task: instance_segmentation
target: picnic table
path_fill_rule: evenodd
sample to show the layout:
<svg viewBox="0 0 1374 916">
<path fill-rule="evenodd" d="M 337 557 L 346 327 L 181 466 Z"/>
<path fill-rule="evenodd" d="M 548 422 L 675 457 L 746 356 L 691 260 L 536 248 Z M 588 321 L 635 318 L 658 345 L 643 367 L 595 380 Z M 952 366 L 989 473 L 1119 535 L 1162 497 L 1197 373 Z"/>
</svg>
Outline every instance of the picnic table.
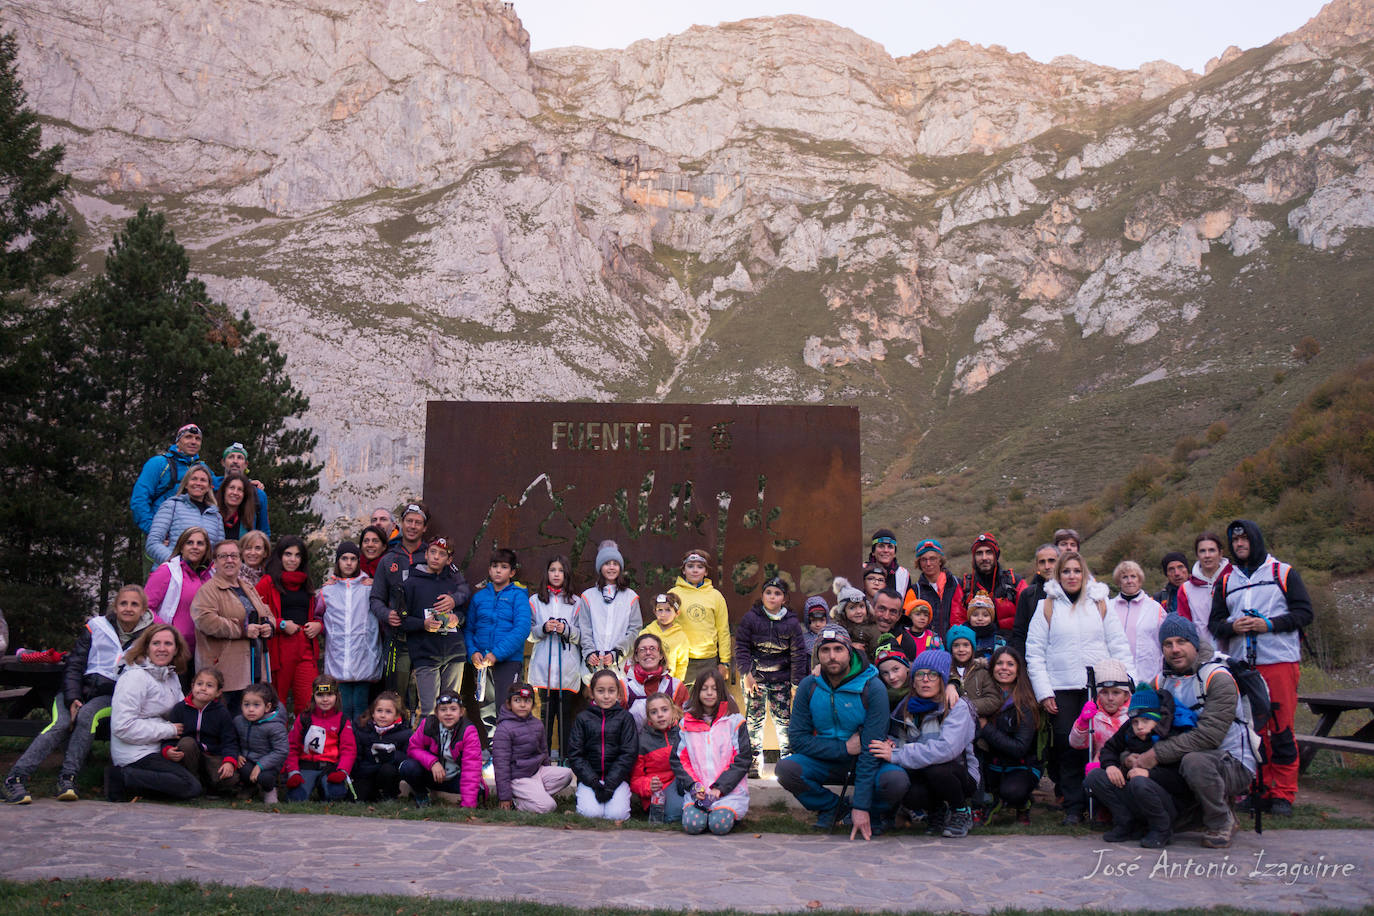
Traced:
<svg viewBox="0 0 1374 916">
<path fill-rule="evenodd" d="M 0 657 L 0 736 L 34 737 L 48 725 L 48 719 L 29 719 L 28 714 L 36 709 L 49 710 L 56 694 L 61 691 L 64 666 L 60 664 L 20 662 L 14 654 Z"/>
<path fill-rule="evenodd" d="M 1374 686 L 1314 694 L 1301 694 L 1297 699 L 1321 718 L 1311 735 L 1296 735 L 1300 751 L 1300 772 L 1306 772 L 1318 750 L 1329 750 L 1349 753 L 1374 754 Z M 1353 734 L 1333 737 L 1329 734 L 1342 716 L 1351 711 L 1358 712 L 1363 711 L 1371 716 Z"/>
</svg>

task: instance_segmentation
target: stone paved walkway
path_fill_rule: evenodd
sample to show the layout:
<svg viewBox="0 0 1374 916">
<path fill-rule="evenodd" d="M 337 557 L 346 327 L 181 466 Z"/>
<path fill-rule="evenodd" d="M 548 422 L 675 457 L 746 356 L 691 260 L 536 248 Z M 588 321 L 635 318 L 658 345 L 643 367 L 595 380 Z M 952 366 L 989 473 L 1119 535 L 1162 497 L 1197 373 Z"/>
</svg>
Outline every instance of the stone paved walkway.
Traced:
<svg viewBox="0 0 1374 916">
<path fill-rule="evenodd" d="M 528 900 L 577 906 L 728 908 L 762 912 L 806 908 L 810 901 L 843 908 L 988 912 L 995 908 L 1172 907 L 1223 904 L 1288 911 L 1325 907 L 1367 907 L 1374 899 L 1374 833 L 1360 831 L 1277 831 L 1241 834 L 1230 851 L 1202 851 L 1194 834 L 1177 839 L 1161 865 L 1160 853 L 1059 836 L 1007 836 L 941 840 L 912 836 L 885 837 L 868 845 L 837 837 L 737 834 L 724 838 L 640 831 L 574 831 L 524 826 L 487 826 L 180 807 L 155 804 L 115 805 L 91 801 L 68 804 L 43 799 L 28 807 L 6 807 L 0 817 L 0 876 L 22 880 L 67 877 L 113 877 L 162 881 L 185 879 L 337 892 Z M 1335 876 L 1284 878 L 1265 868 L 1292 863 L 1350 866 Z M 1135 874 L 1107 876 L 1098 868 L 1100 849 L 1111 866 L 1136 864 Z M 1187 863 L 1225 867 L 1221 876 L 1183 875 Z"/>
</svg>

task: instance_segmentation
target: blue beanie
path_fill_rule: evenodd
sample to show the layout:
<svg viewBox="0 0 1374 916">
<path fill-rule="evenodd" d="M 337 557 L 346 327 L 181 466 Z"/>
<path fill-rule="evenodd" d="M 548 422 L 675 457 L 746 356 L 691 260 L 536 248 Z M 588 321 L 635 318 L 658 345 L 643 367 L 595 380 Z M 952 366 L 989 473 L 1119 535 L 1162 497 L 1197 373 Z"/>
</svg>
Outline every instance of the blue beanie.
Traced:
<svg viewBox="0 0 1374 916">
<path fill-rule="evenodd" d="M 606 562 L 613 560 L 619 563 L 623 570 L 625 565 L 623 557 L 615 541 L 611 540 L 601 542 L 596 556 L 595 569 L 599 573 Z"/>
<path fill-rule="evenodd" d="M 926 649 L 917 655 L 910 668 L 913 677 L 918 670 L 930 670 L 939 674 L 943 683 L 948 684 L 952 661 L 950 654 L 940 649 Z"/>
<path fill-rule="evenodd" d="M 969 627 L 962 624 L 951 626 L 945 635 L 945 643 L 952 649 L 954 642 L 959 639 L 966 639 L 975 649 L 977 646 L 977 637 L 975 631 Z"/>
<path fill-rule="evenodd" d="M 1128 712 L 1129 718 L 1143 717 L 1158 723 L 1162 722 L 1163 716 L 1160 696 L 1154 689 L 1142 683 L 1138 685 L 1131 699 Z"/>
<path fill-rule="evenodd" d="M 918 543 L 915 550 L 915 555 L 917 559 L 926 553 L 935 553 L 941 556 L 945 555 L 941 544 L 938 540 L 931 538 L 927 538 Z"/>
<path fill-rule="evenodd" d="M 1161 647 L 1168 638 L 1181 637 L 1186 639 L 1193 644 L 1195 648 L 1200 648 L 1199 634 L 1196 625 L 1191 621 L 1176 613 L 1169 613 L 1159 625 L 1158 636 Z"/>
</svg>

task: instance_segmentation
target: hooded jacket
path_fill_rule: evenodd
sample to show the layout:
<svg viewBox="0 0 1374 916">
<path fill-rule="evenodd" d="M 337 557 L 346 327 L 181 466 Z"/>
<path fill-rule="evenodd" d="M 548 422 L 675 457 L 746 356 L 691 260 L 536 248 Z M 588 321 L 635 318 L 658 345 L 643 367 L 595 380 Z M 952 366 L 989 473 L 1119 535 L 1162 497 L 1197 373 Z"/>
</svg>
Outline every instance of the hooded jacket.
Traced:
<svg viewBox="0 0 1374 916">
<path fill-rule="evenodd" d="M 165 500 L 158 509 L 149 528 L 145 542 L 145 552 L 157 562 L 164 563 L 171 557 L 175 543 L 185 529 L 191 527 L 201 527 L 206 531 L 209 541 L 209 549 L 213 552 L 216 545 L 224 539 L 223 521 L 215 504 L 207 500 L 202 506 L 194 502 L 188 493 L 182 493 Z"/>
<path fill-rule="evenodd" d="M 961 699 L 942 713 L 928 712 L 918 720 L 907 719 L 908 712 L 903 704 L 891 715 L 894 722 L 889 734 L 900 744 L 892 752 L 892 763 L 910 770 L 918 770 L 941 763 L 962 762 L 976 785 L 980 777 L 979 763 L 973 745 L 976 728 L 976 716 L 967 699 Z"/>
<path fill-rule="evenodd" d="M 184 562 L 180 556 L 172 556 L 152 572 L 145 586 L 148 605 L 162 622 L 170 623 L 180 632 L 190 649 L 194 652 L 196 640 L 194 622 L 190 609 L 196 593 L 212 576 L 212 568 L 208 563 L 203 570 L 197 571 Z"/>
<path fill-rule="evenodd" d="M 711 578 L 704 578 L 700 586 L 693 586 L 683 577 L 679 576 L 671 592 L 678 595 L 681 603 L 681 612 L 677 619 L 686 634 L 690 659 L 718 658 L 721 664 L 729 664 L 733 657 L 728 608 L 724 596 L 713 586 Z"/>
<path fill-rule="evenodd" d="M 1128 599 L 1120 593 L 1108 602 L 1108 608 L 1118 616 L 1134 660 L 1132 671 L 1137 680 L 1150 679 L 1162 669 L 1162 652 L 1158 635 L 1159 626 L 1167 615 L 1162 606 L 1142 590 Z"/>
<path fill-rule="evenodd" d="M 409 569 L 402 587 L 404 609 L 401 613 L 401 626 L 406 635 L 406 645 L 413 667 L 435 666 L 441 658 L 450 657 L 466 660 L 468 649 L 463 628 L 468 610 L 467 603 L 471 588 L 456 576 L 451 566 L 446 566 L 436 574 L 423 563 Z M 450 595 L 456 604 L 453 611 L 456 627 L 430 632 L 424 629 L 425 622 L 436 601 L 443 595 Z"/>
<path fill-rule="evenodd" d="M 111 705 L 111 756 L 114 766 L 128 766 L 149 755 L 159 753 L 162 741 L 176 737 L 174 725 L 166 718 L 182 697 L 178 674 L 172 666 L 155 666 L 145 658 L 139 662 L 129 665 L 117 681 Z"/>
<path fill-rule="evenodd" d="M 97 616 L 88 620 L 75 645 L 64 661 L 63 684 L 63 698 L 67 705 L 78 699 L 84 703 L 96 697 L 113 695 L 118 675 L 124 670 L 123 654 L 140 633 L 155 622 L 151 611 L 145 611 L 131 632 L 126 633 L 120 628 L 116 617 L 112 614 Z"/>
<path fill-rule="evenodd" d="M 1169 691 L 1175 706 L 1193 710 L 1198 719 L 1193 727 L 1174 731 L 1154 745 L 1156 758 L 1160 764 L 1178 764 L 1187 753 L 1198 751 L 1225 750 L 1254 773 L 1255 766 L 1254 756 L 1247 752 L 1248 742 L 1246 727 L 1241 720 L 1240 692 L 1233 677 L 1224 664 L 1212 664 L 1216 655 L 1210 646 L 1201 646 L 1192 667 L 1176 672 L 1166 664 L 1163 672 L 1150 684 L 1158 691 Z"/>
<path fill-rule="evenodd" d="M 491 740 L 491 757 L 495 773 L 495 787 L 499 801 L 512 801 L 514 797 L 511 785 L 512 780 L 532 777 L 550 761 L 546 732 L 541 721 L 533 715 L 521 717 L 503 705 L 500 709 Z"/>
<path fill-rule="evenodd" d="M 527 679 L 531 686 L 542 689 L 578 690 L 582 687 L 583 665 L 580 643 L 581 636 L 580 623 L 587 610 L 581 596 L 571 595 L 571 601 L 563 600 L 562 593 L 550 590 L 550 602 L 541 601 L 537 592 L 529 596 L 530 631 L 527 639 L 532 645 L 528 667 Z M 544 631 L 545 624 L 550 620 L 561 621 L 566 630 L 561 634 Z"/>
<path fill-rule="evenodd" d="M 202 710 L 192 704 L 190 696 L 175 706 L 169 716 L 170 722 L 183 724 L 182 737 L 193 737 L 207 756 L 217 757 L 236 766 L 240 750 L 233 720 L 225 706 L 217 699 L 212 701 Z M 179 739 L 174 738 L 164 742 L 164 747 L 174 747 Z"/>
<path fill-rule="evenodd" d="M 324 647 L 322 665 L 323 672 L 343 682 L 374 681 L 381 677 L 382 665 L 380 628 L 369 607 L 372 579 L 363 575 L 345 579 L 333 576 L 316 594 L 314 616 L 321 624 Z"/>
<path fill-rule="evenodd" d="M 679 738 L 679 728 L 675 725 L 666 730 L 658 730 L 647 722 L 639 732 L 638 754 L 630 780 L 631 790 L 641 801 L 646 810 L 650 807 L 653 793 L 651 786 L 652 779 L 657 776 L 665 790 L 676 779 L 671 764 L 671 752 Z"/>
<path fill-rule="evenodd" d="M 524 644 L 530 633 L 531 620 L 528 591 L 521 585 L 512 581 L 499 591 L 488 581 L 484 586 L 471 595 L 467 612 L 464 633 L 469 653 L 492 653 L 498 662 L 523 660 Z"/>
<path fill-rule="evenodd" d="M 1310 598 L 1298 571 L 1268 554 L 1261 532 L 1255 523 L 1241 519 L 1228 524 L 1228 546 L 1233 558 L 1231 567 L 1218 577 L 1213 593 L 1208 628 L 1230 657 L 1247 660 L 1253 657 L 1256 665 L 1300 662 L 1300 633 L 1315 619 Z M 1245 530 L 1250 541 L 1250 555 L 1244 563 L 1236 560 L 1230 530 L 1238 525 Z M 1244 616 L 1259 616 L 1266 620 L 1268 631 L 1255 634 L 1237 634 L 1233 625 Z"/>
<path fill-rule="evenodd" d="M 867 811 L 872 809 L 874 780 L 879 762 L 867 749 L 871 742 L 885 737 L 889 715 L 887 692 L 877 672 L 861 651 L 855 650 L 851 652 L 850 669 L 833 686 L 824 673 L 804 678 L 796 691 L 788 734 L 791 752 L 828 763 L 853 762 L 855 768 L 853 808 Z M 848 738 L 856 733 L 860 735 L 861 750 L 856 759 L 849 754 L 846 744 Z"/>
<path fill-rule="evenodd" d="M 1199 636 L 1210 643 L 1212 636 L 1210 629 L 1210 615 L 1214 585 L 1231 567 L 1229 560 L 1223 559 L 1216 572 L 1209 579 L 1202 568 L 1200 562 L 1195 562 L 1188 580 L 1180 587 L 1178 597 L 1178 614 L 1198 624 Z"/>
<path fill-rule="evenodd" d="M 250 722 L 241 714 L 234 718 L 234 726 L 240 753 L 246 760 L 250 768 L 254 765 L 260 767 L 263 772 L 275 772 L 280 770 L 285 763 L 289 750 L 289 735 L 282 710 L 278 707 L 257 721 Z"/>
<path fill-rule="evenodd" d="M 1105 603 L 1109 593 L 1107 586 L 1096 580 L 1087 580 L 1077 604 L 1072 603 L 1057 580 L 1046 584 L 1046 600 L 1035 612 L 1028 631 L 1026 659 L 1028 671 L 1036 698 L 1042 701 L 1053 696 L 1056 690 L 1081 690 L 1087 687 L 1086 668 L 1109 656 L 1125 665 L 1129 673 L 1134 673 L 1134 659 L 1126 640 L 1119 616 L 1107 608 L 1104 617 L 1097 602 Z M 1046 602 L 1051 603 L 1052 611 L 1048 622 L 1045 615 Z"/>
<path fill-rule="evenodd" d="M 452 760 L 458 767 L 460 803 L 464 807 L 476 807 L 479 797 L 479 792 L 482 786 L 482 767 L 480 738 L 476 729 L 464 716 L 455 724 L 450 751 Z M 440 756 L 441 725 L 436 715 L 425 717 L 420 727 L 411 736 L 408 748 L 409 757 L 428 770 L 437 762 L 442 762 Z"/>
<path fill-rule="evenodd" d="M 133 487 L 130 500 L 130 507 L 136 527 L 146 534 L 150 529 L 155 515 L 165 500 L 174 494 L 187 470 L 199 461 L 199 455 L 187 456 L 174 444 L 164 453 L 151 457 L 144 465 Z"/>
<path fill-rule="evenodd" d="M 631 589 L 617 588 L 613 599 L 608 602 L 601 588 L 594 586 L 585 590 L 581 596 L 583 607 L 578 621 L 580 650 L 585 664 L 590 655 L 612 653 L 617 665 L 629 657 L 633 641 L 643 625 L 643 621 L 637 593 Z M 589 682 L 592 672 L 589 666 L 583 672 L 584 680 Z"/>
<path fill-rule="evenodd" d="M 750 673 L 761 684 L 799 683 L 807 675 L 809 661 L 805 646 L 804 629 L 795 614 L 784 605 L 781 618 L 775 620 L 768 616 L 761 602 L 755 602 L 737 626 L 735 635 L 734 660 L 736 671 L 741 674 Z"/>
<path fill-rule="evenodd" d="M 361 779 L 376 773 L 382 765 L 387 764 L 397 767 L 407 758 L 409 742 L 413 733 L 410 726 L 399 720 L 383 732 L 373 723 L 355 726 L 357 753 L 353 774 Z"/>
<path fill-rule="evenodd" d="M 638 729 L 631 714 L 618 703 L 608 710 L 593 705 L 580 712 L 573 723 L 569 739 L 566 763 L 573 771 L 580 784 L 594 788 L 600 784 L 612 791 L 629 779 L 638 755 L 639 742 Z"/>
<path fill-rule="evenodd" d="M 722 701 L 714 720 L 707 722 L 688 712 L 680 723 L 678 740 L 670 750 L 670 761 L 679 791 L 689 798 L 695 784 L 719 790 L 720 796 L 710 807 L 730 809 L 738 820 L 747 815 L 749 804 L 749 789 L 746 777 L 753 755 L 745 719 L 741 714 L 728 712 L 728 705 Z"/>
</svg>

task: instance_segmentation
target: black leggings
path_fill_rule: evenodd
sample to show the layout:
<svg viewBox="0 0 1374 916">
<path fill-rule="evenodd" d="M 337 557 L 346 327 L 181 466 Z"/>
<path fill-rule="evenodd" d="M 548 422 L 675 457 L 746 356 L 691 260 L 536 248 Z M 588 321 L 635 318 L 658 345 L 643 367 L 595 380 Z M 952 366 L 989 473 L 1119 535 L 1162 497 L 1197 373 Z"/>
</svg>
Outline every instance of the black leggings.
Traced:
<svg viewBox="0 0 1374 916">
<path fill-rule="evenodd" d="M 125 788 L 127 796 L 144 795 L 166 797 L 178 800 L 188 800 L 203 795 L 203 788 L 197 776 L 178 763 L 170 761 L 155 752 L 121 768 Z"/>
<path fill-rule="evenodd" d="M 559 736 L 559 758 L 566 756 L 565 745 L 565 733 L 571 726 L 578 712 L 579 695 L 576 691 L 562 690 L 551 690 L 540 688 L 537 691 L 539 697 L 548 747 L 552 749 L 554 745 L 553 735 L 555 730 L 556 720 L 562 724 Z"/>
<path fill-rule="evenodd" d="M 382 763 L 374 770 L 364 773 L 354 772 L 353 777 L 354 789 L 359 801 L 374 801 L 380 799 L 393 799 L 399 795 L 399 763 Z"/>
<path fill-rule="evenodd" d="M 975 791 L 976 785 L 963 761 L 959 760 L 932 765 L 918 770 L 907 769 L 910 784 L 902 803 L 911 810 L 930 810 L 940 802 L 946 803 L 953 809 L 965 807 L 968 797 Z"/>
<path fill-rule="evenodd" d="M 1029 769 L 1016 769 L 1003 772 L 985 771 L 985 784 L 988 794 L 999 800 L 1005 807 L 1019 809 L 1029 806 L 1032 793 L 1039 783 L 1039 776 Z"/>
<path fill-rule="evenodd" d="M 1052 740 L 1049 752 L 1051 758 L 1058 761 L 1058 771 L 1055 777 L 1057 791 L 1064 797 L 1064 811 L 1082 814 L 1087 804 L 1083 783 L 1088 757 L 1087 749 L 1076 749 L 1069 746 L 1069 734 L 1088 697 L 1087 689 L 1075 690 L 1056 690 L 1054 694 L 1058 710 L 1052 721 Z"/>
</svg>

